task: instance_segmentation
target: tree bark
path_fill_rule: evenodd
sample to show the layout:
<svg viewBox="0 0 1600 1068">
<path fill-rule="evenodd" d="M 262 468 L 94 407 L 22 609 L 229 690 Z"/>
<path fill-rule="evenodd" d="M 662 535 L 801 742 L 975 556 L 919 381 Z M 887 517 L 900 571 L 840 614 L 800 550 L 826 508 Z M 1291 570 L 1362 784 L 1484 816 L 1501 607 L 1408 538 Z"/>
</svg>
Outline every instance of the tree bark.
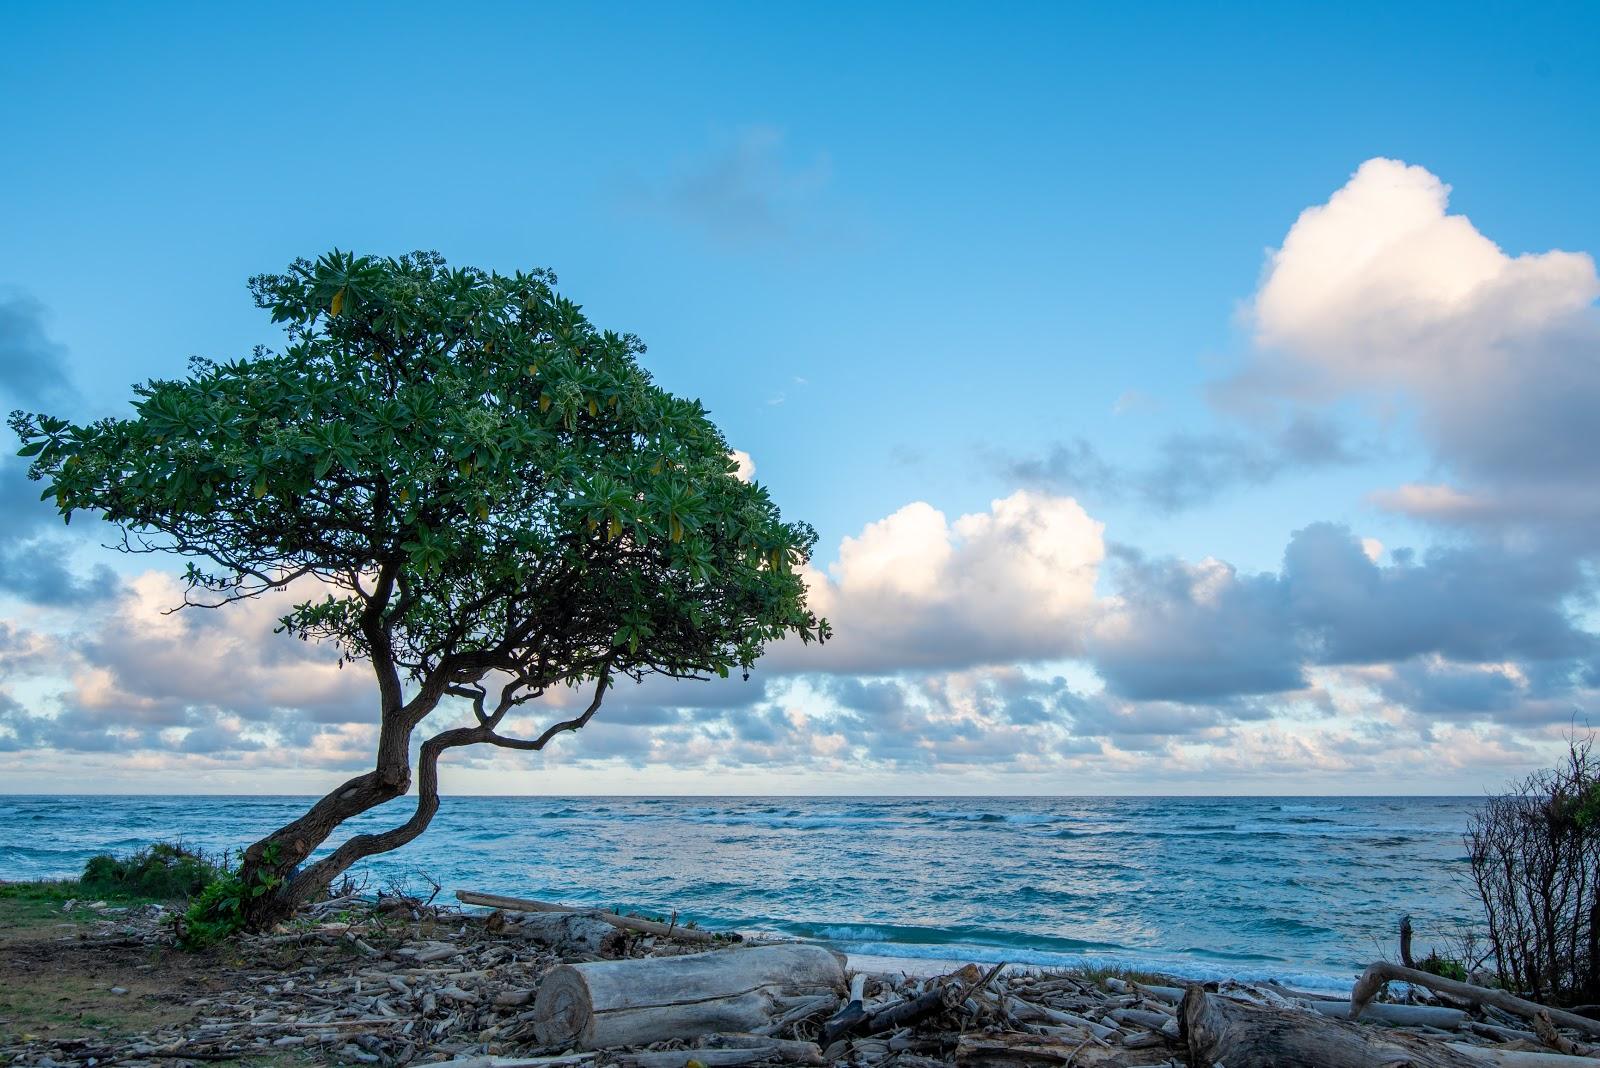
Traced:
<svg viewBox="0 0 1600 1068">
<path fill-rule="evenodd" d="M 246 930 L 262 930 L 291 916 L 297 907 L 325 891 L 332 881 L 363 857 L 397 848 L 422 833 L 438 809 L 437 760 L 443 749 L 477 739 L 456 737 L 461 731 L 447 731 L 424 743 L 419 764 L 419 795 L 417 809 L 407 823 L 378 834 L 359 835 L 349 839 L 328 856 L 306 867 L 301 866 L 343 822 L 408 793 L 412 778 L 408 749 L 415 725 L 437 705 L 439 697 L 422 694 L 408 706 L 384 714 L 375 770 L 352 778 L 319 800 L 303 815 L 245 849 L 239 875 L 246 889 L 244 916 Z M 250 889 L 266 881 L 275 881 L 272 890 L 256 898 Z"/>
<path fill-rule="evenodd" d="M 400 776 L 377 770 L 355 777 L 323 797 L 303 815 L 245 849 L 239 877 L 247 891 L 269 880 L 278 880 L 273 889 L 259 897 L 247 896 L 244 908 L 245 927 L 251 930 L 262 930 L 290 916 L 299 904 L 310 900 L 339 874 L 330 870 L 317 887 L 297 869 L 343 822 L 404 794 L 409 786 L 409 767 Z"/>
</svg>

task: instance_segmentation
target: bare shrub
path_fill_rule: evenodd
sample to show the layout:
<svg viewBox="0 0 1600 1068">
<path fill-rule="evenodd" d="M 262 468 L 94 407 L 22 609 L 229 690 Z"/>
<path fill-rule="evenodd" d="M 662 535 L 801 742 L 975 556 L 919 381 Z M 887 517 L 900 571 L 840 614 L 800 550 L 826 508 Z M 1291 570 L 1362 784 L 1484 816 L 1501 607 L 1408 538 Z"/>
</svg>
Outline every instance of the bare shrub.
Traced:
<svg viewBox="0 0 1600 1068">
<path fill-rule="evenodd" d="M 1558 767 L 1533 773 L 1500 796 L 1489 798 L 1474 818 L 1465 836 L 1474 884 L 1483 907 L 1492 960 L 1500 986 L 1546 1001 L 1566 1005 L 1600 1002 L 1600 759 L 1591 752 L 1593 736 L 1570 740 L 1567 761 Z"/>
</svg>

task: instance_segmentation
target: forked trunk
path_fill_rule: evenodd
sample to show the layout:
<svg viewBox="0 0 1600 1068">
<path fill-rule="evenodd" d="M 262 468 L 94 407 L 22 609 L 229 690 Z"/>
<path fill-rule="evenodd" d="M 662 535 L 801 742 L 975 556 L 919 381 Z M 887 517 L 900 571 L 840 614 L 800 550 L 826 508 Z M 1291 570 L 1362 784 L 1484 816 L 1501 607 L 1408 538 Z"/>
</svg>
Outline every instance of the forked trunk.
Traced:
<svg viewBox="0 0 1600 1068">
<path fill-rule="evenodd" d="M 506 738 L 493 730 L 507 709 L 517 703 L 506 689 L 499 707 L 486 716 L 480 700 L 476 708 L 478 726 L 442 730 L 420 745 L 417 773 L 417 806 L 408 821 L 379 833 L 355 835 L 314 863 L 304 864 L 342 822 L 405 794 L 411 783 L 409 753 L 411 733 L 433 710 L 449 687 L 437 679 L 424 684 L 419 694 L 402 707 L 393 672 L 378 671 L 384 699 L 376 770 L 353 778 L 321 799 L 304 815 L 246 849 L 240 874 L 244 889 L 242 917 L 246 929 L 259 931 L 291 916 L 297 907 L 324 892 L 333 880 L 363 858 L 400 848 L 425 831 L 439 807 L 437 764 L 446 749 L 483 742 L 521 751 L 539 751 L 558 734 L 582 728 L 599 708 L 609 679 L 609 657 L 600 668 L 592 701 L 581 714 L 550 726 L 535 739 Z"/>
<path fill-rule="evenodd" d="M 298 906 L 315 898 L 359 857 L 354 855 L 338 866 L 327 864 L 331 857 L 305 868 L 303 864 L 343 822 L 405 794 L 409 786 L 410 768 L 403 764 L 354 777 L 318 801 L 304 814 L 245 849 L 239 877 L 246 891 L 242 913 L 246 930 L 262 930 L 290 917 Z"/>
<path fill-rule="evenodd" d="M 382 832 L 352 836 L 323 858 L 301 867 L 342 822 L 407 793 L 412 776 L 407 758 L 411 726 L 393 729 L 387 721 L 380 740 L 378 769 L 350 780 L 320 800 L 303 816 L 246 849 L 241 874 L 246 896 L 243 912 L 246 930 L 260 930 L 288 918 L 300 904 L 311 901 L 360 859 L 399 848 L 416 838 L 427 828 L 439 806 L 437 767 L 440 754 L 448 748 L 484 741 L 490 733 L 486 727 L 460 728 L 439 732 L 420 746 L 417 807 L 408 821 Z M 254 888 L 265 885 L 269 888 L 257 895 Z M 424 717 L 413 708 L 416 722 Z"/>
</svg>

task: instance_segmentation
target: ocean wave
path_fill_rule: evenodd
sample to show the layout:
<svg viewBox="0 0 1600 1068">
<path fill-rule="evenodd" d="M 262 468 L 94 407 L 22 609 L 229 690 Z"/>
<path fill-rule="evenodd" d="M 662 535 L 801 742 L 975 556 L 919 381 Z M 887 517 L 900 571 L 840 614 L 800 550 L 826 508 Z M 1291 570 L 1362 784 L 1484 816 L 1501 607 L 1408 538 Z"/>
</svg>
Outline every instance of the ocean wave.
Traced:
<svg viewBox="0 0 1600 1068">
<path fill-rule="evenodd" d="M 1308 936 L 1330 934 L 1334 931 L 1328 927 L 1291 917 L 1268 917 L 1255 919 L 1251 925 L 1257 929 L 1270 932 L 1275 935 Z"/>
<path fill-rule="evenodd" d="M 804 938 L 850 943 L 864 941 L 902 946 L 983 947 L 1054 952 L 1078 952 L 1092 950 L 1114 951 L 1127 948 L 1117 943 L 1057 936 L 1030 934 L 971 925 L 940 926 L 871 922 L 815 923 L 784 921 L 772 924 L 779 932 Z M 867 935 L 835 935 L 827 932 L 870 931 Z"/>
<path fill-rule="evenodd" d="M 752 827 L 776 830 L 791 829 L 810 830 L 857 827 L 870 822 L 878 822 L 875 818 L 844 815 L 775 815 L 765 816 L 749 815 L 709 814 L 686 817 L 684 822 L 725 827 Z"/>
<path fill-rule="evenodd" d="M 975 812 L 956 810 L 930 810 L 920 814 L 926 819 L 941 822 L 991 824 L 1038 825 L 1058 822 L 1062 817 L 1054 814 L 1040 813 L 1001 813 L 985 811 Z"/>
</svg>

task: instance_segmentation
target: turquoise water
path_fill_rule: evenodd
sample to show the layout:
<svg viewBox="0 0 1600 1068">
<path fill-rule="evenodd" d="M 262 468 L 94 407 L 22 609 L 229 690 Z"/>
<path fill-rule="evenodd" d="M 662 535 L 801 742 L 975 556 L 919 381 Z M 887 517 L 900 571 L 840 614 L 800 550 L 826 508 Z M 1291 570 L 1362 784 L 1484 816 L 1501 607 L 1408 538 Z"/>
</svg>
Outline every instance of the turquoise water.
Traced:
<svg viewBox="0 0 1600 1068">
<path fill-rule="evenodd" d="M 677 909 L 681 921 L 824 940 L 855 954 L 1064 965 L 1090 960 L 1162 969 L 1193 977 L 1277 978 L 1336 990 L 1379 954 L 1392 954 L 1399 916 L 1413 914 L 1425 950 L 1431 933 L 1472 919 L 1461 836 L 1477 798 L 617 798 L 447 797 L 431 829 L 412 845 L 360 868 L 373 890 L 396 880 L 416 890 L 432 878 L 449 892 L 463 888 L 667 914 Z M 211 851 L 248 844 L 304 810 L 310 799 L 282 797 L 0 797 L 0 879 L 75 875 L 88 855 L 177 838 Z M 399 822 L 410 809 L 402 800 L 348 825 L 351 833 Z"/>
</svg>

